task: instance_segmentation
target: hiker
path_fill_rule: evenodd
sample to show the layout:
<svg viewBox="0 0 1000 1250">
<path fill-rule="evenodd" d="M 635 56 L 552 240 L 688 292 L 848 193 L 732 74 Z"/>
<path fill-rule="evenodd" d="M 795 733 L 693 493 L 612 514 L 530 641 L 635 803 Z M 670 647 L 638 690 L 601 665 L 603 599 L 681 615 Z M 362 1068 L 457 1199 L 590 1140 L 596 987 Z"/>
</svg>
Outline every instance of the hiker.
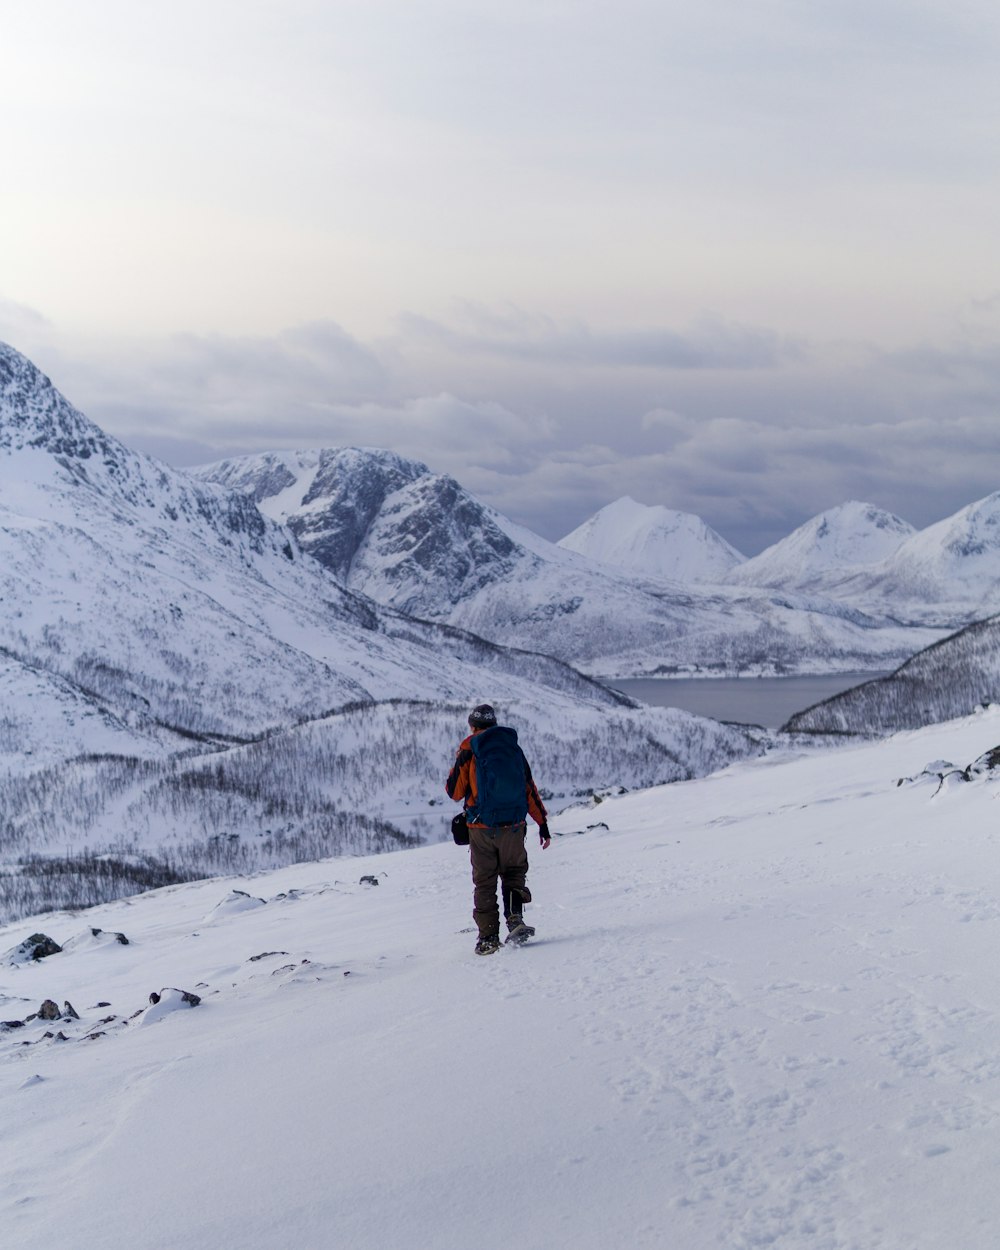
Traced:
<svg viewBox="0 0 1000 1250">
<path fill-rule="evenodd" d="M 457 801 L 464 800 L 474 887 L 474 915 L 479 935 L 475 949 L 477 954 L 494 953 L 501 945 L 496 880 L 501 881 L 504 916 L 508 927 L 508 942 L 524 942 L 535 933 L 523 920 L 523 906 L 532 899 L 527 886 L 526 817 L 529 813 L 538 826 L 541 848 L 546 849 L 551 845 L 546 812 L 514 729 L 498 725 L 494 708 L 487 703 L 475 707 L 467 719 L 472 733 L 462 741 L 446 784 L 447 795 Z"/>
</svg>

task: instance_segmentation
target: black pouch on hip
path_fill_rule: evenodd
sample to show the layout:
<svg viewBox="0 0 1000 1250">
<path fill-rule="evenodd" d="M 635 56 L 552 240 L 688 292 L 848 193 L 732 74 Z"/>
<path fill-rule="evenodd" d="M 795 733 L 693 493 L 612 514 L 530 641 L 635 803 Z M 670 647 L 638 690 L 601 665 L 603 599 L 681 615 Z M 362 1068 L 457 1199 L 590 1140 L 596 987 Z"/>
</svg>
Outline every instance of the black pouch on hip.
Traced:
<svg viewBox="0 0 1000 1250">
<path fill-rule="evenodd" d="M 451 823 L 452 836 L 456 845 L 469 845 L 469 834 L 466 815 L 464 810 L 455 816 Z"/>
</svg>

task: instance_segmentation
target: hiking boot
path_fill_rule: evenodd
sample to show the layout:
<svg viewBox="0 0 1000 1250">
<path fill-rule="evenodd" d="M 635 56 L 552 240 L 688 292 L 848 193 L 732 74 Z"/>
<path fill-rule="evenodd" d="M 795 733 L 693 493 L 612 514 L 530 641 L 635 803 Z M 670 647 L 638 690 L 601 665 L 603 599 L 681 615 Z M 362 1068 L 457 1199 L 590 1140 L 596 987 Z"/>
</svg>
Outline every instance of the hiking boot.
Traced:
<svg viewBox="0 0 1000 1250">
<path fill-rule="evenodd" d="M 500 942 L 498 933 L 481 934 L 475 946 L 475 953 L 478 955 L 484 955 L 495 953 L 499 948 Z"/>
<path fill-rule="evenodd" d="M 535 929 L 525 923 L 522 916 L 513 914 L 507 920 L 509 935 L 506 941 L 510 943 L 523 943 L 535 934 Z"/>
</svg>

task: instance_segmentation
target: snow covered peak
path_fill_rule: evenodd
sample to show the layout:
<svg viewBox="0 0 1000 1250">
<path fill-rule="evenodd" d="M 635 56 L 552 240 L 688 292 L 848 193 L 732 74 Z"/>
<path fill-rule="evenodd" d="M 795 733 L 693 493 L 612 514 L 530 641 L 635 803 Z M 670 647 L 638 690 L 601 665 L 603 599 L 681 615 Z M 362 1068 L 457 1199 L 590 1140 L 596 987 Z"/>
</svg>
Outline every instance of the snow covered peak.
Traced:
<svg viewBox="0 0 1000 1250">
<path fill-rule="evenodd" d="M 427 466 L 384 449 L 356 447 L 274 451 L 228 459 L 191 470 L 194 475 L 251 495 L 265 513 L 282 522 L 294 512 L 321 499 L 330 499 L 350 493 L 357 497 L 390 493 L 404 483 L 431 472 Z"/>
<path fill-rule="evenodd" d="M 8 345 L 0 344 L 0 482 L 4 488 L 0 505 L 4 525 L 44 522 L 77 523 L 81 518 L 88 522 L 100 514 L 128 527 L 154 525 L 178 541 L 182 532 L 199 543 L 212 540 L 227 550 L 236 545 L 248 555 L 284 550 L 289 536 L 268 523 L 245 495 L 193 480 L 189 475 L 131 450 L 97 426 L 74 407 L 33 363 Z"/>
<path fill-rule="evenodd" d="M 986 555 L 1000 551 L 1000 492 L 994 492 L 984 498 L 969 505 L 952 516 L 924 531 L 925 537 L 940 542 L 941 547 L 949 556 L 959 559 Z"/>
<path fill-rule="evenodd" d="M 897 516 L 868 503 L 850 501 L 814 517 L 785 538 L 733 570 L 726 581 L 755 586 L 793 587 L 808 588 L 826 577 L 881 562 L 891 556 L 915 531 L 913 527 Z"/>
<path fill-rule="evenodd" d="M 26 448 L 40 449 L 56 455 L 83 460 L 117 451 L 120 446 L 72 406 L 55 388 L 49 379 L 29 360 L 7 344 L 0 342 L 0 448 L 15 450 Z"/>
<path fill-rule="evenodd" d="M 878 570 L 883 593 L 926 602 L 971 602 L 982 608 L 984 614 L 995 613 L 1000 592 L 1000 492 L 995 492 L 907 539 Z"/>
<path fill-rule="evenodd" d="M 603 508 L 559 541 L 559 546 L 635 574 L 685 582 L 719 582 L 731 570 L 746 558 L 712 530 L 697 516 L 659 506 L 646 506 L 625 495 Z"/>
<path fill-rule="evenodd" d="M 349 447 L 245 457 L 196 470 L 199 476 L 250 493 L 263 513 L 288 525 L 302 548 L 349 586 L 399 609 L 427 615 L 427 597 L 451 604 L 510 571 L 511 558 L 521 545 L 507 530 L 508 522 L 469 494 L 451 476 L 433 474 L 427 466 L 385 450 Z"/>
</svg>

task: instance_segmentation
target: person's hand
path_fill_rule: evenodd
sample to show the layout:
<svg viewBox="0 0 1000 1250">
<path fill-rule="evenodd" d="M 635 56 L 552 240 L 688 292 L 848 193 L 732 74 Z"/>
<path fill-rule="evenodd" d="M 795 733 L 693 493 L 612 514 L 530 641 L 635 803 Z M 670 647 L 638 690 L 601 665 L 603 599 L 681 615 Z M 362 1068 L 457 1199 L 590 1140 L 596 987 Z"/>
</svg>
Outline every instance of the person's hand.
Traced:
<svg viewBox="0 0 1000 1250">
<path fill-rule="evenodd" d="M 541 846 L 543 850 L 549 847 L 551 839 L 550 833 L 547 822 L 543 821 L 539 828 L 539 834 Z"/>
</svg>

